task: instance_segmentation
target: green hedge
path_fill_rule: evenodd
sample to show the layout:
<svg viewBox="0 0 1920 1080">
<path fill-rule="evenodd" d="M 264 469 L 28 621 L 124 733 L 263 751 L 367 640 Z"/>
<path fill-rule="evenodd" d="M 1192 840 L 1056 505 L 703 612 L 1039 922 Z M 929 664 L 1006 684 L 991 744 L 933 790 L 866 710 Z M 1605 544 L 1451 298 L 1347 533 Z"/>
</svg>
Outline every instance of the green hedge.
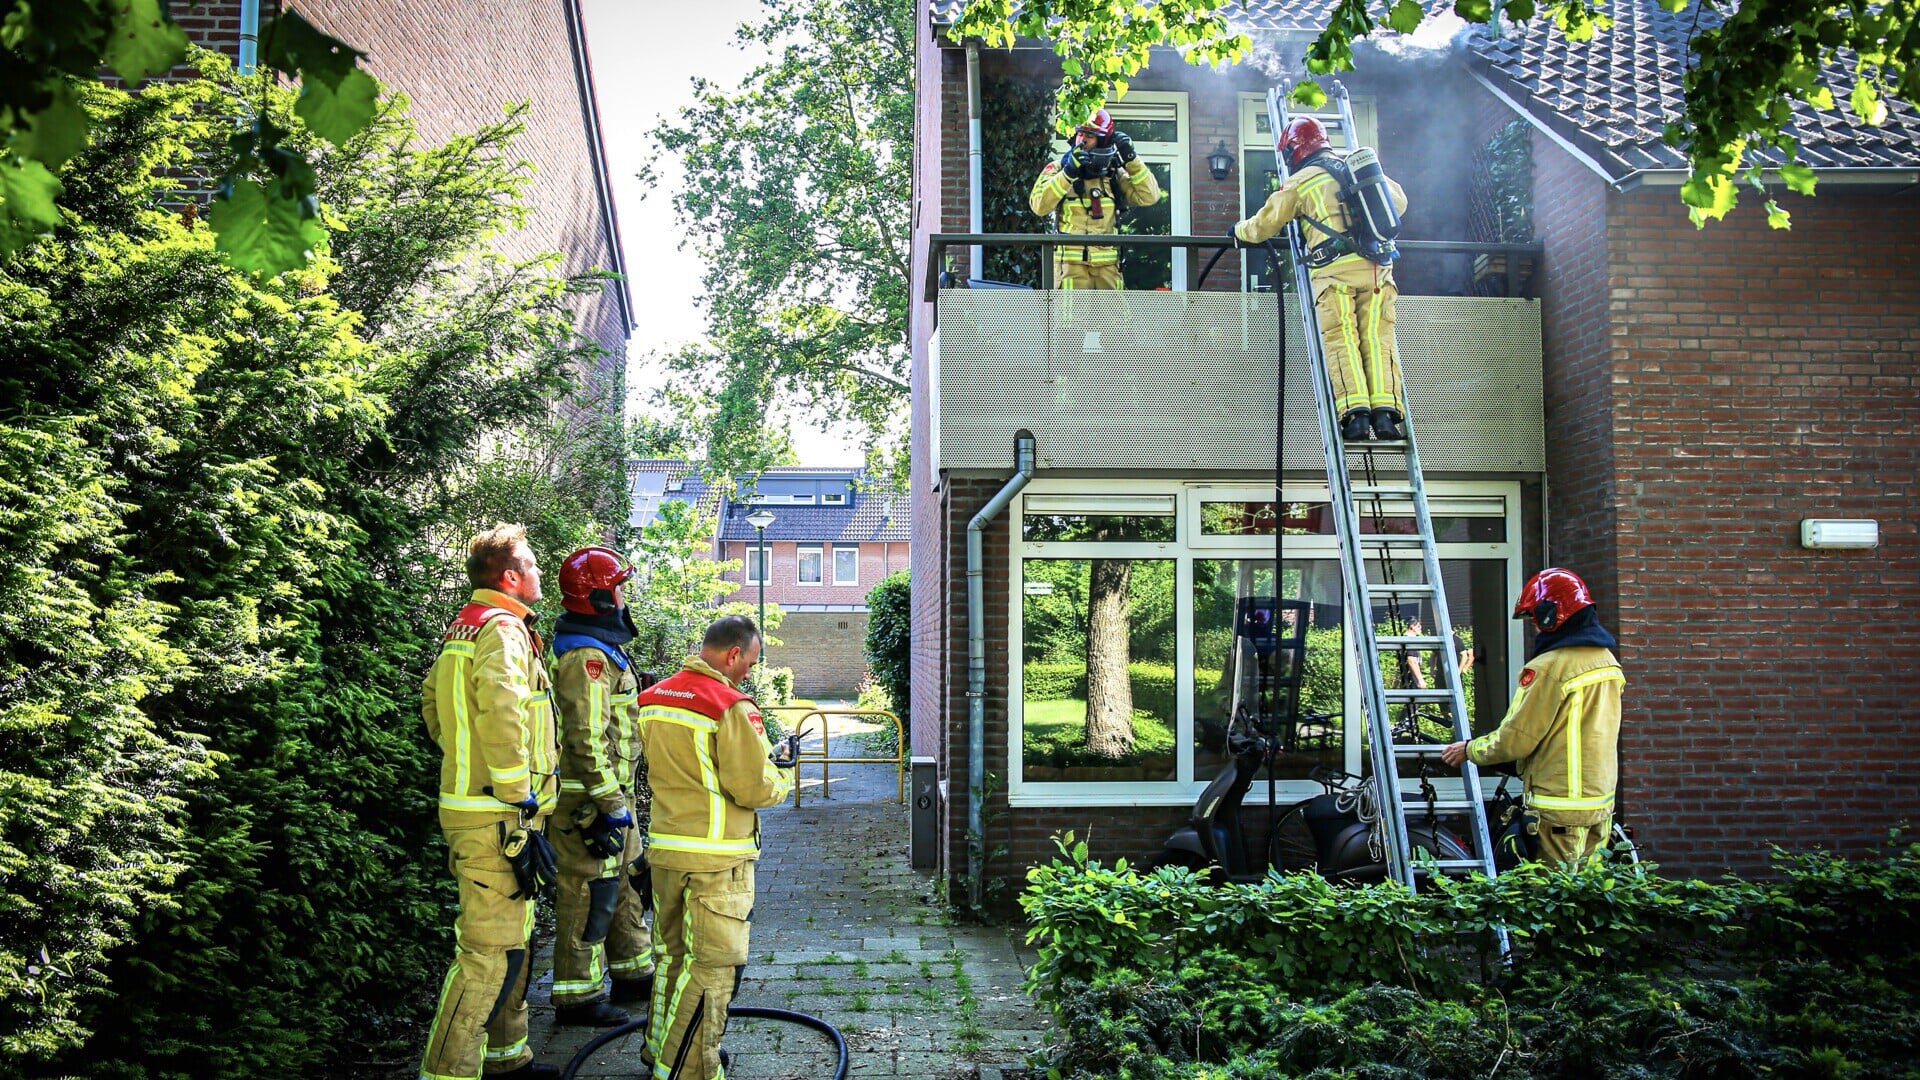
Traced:
<svg viewBox="0 0 1920 1080">
<path fill-rule="evenodd" d="M 1249 886 L 1215 886 L 1176 866 L 1150 873 L 1092 862 L 1069 834 L 1059 860 L 1032 870 L 1022 901 L 1039 954 L 1028 986 L 1053 1012 L 1061 1033 L 1053 1076 L 1911 1076 L 1920 1055 L 1920 844 L 1908 843 L 1859 862 L 1820 853 L 1781 857 L 1779 881 L 1712 883 L 1662 878 L 1650 869 L 1606 866 L 1567 870 L 1531 864 L 1499 877 L 1450 880 L 1417 895 L 1392 884 L 1337 889 L 1314 875 L 1276 876 Z M 1515 943 L 1511 967 L 1494 962 L 1491 926 L 1507 926 Z"/>
</svg>

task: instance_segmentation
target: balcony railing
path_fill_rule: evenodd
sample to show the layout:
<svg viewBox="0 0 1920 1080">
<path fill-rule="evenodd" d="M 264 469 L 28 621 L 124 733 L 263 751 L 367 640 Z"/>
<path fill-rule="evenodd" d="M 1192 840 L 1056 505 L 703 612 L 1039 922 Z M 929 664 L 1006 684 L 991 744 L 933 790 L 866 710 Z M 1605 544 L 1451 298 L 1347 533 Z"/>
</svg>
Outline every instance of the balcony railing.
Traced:
<svg viewBox="0 0 1920 1080">
<path fill-rule="evenodd" d="M 1405 240 L 1398 243 L 1403 258 L 1396 264 L 1396 281 L 1404 295 L 1534 297 L 1540 280 L 1544 253 L 1543 244 Z M 933 301 L 942 287 L 964 287 L 968 282 L 954 278 L 945 265 L 950 249 L 961 247 L 1040 248 L 1041 289 L 1052 288 L 1052 248 L 1087 245 L 1140 249 L 1184 249 L 1196 253 L 1187 271 L 1189 290 L 1198 284 L 1199 269 L 1212 254 L 1231 245 L 1221 236 L 1106 235 L 1002 233 L 981 234 L 931 233 L 929 271 L 924 286 L 924 298 Z M 1216 267 L 1205 283 L 1210 286 L 1230 285 L 1229 291 L 1240 291 L 1239 278 Z M 1242 257 L 1266 258 L 1264 250 L 1242 246 Z"/>
</svg>

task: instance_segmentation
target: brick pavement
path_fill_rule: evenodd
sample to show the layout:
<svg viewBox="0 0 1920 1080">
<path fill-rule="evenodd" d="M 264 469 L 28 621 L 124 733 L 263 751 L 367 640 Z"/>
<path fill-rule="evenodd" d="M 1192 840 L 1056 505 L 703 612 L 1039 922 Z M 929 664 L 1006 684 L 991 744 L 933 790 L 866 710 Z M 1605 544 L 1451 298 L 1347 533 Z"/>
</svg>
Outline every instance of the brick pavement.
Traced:
<svg viewBox="0 0 1920 1080">
<path fill-rule="evenodd" d="M 954 924 L 931 896 L 934 874 L 909 868 L 907 811 L 896 799 L 891 766 L 835 766 L 830 799 L 823 799 L 818 766 L 803 767 L 803 806 L 765 810 L 750 963 L 735 1003 L 795 1010 L 820 1016 L 840 1029 L 850 1046 L 850 1077 L 925 1077 L 946 1080 L 996 1075 L 996 1067 L 1016 1066 L 1048 1037 L 1048 1019 L 1019 988 L 1031 958 L 1015 929 Z M 826 1080 L 834 1058 L 827 1038 L 806 1028 L 771 1021 L 734 1019 L 726 1039 L 736 1080 Z M 597 1033 L 585 1028 L 554 1028 L 548 997 L 549 962 L 543 955 L 531 993 L 531 1039 L 540 1060 L 562 1065 Z M 576 1074 L 582 1077 L 643 1077 L 638 1034 L 595 1051 Z"/>
</svg>

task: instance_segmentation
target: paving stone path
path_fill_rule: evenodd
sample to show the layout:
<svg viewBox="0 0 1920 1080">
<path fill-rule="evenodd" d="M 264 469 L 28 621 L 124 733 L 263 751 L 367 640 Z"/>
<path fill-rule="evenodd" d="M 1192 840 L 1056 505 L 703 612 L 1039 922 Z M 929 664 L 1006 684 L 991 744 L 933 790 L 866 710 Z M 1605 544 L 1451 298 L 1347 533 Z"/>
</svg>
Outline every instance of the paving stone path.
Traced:
<svg viewBox="0 0 1920 1080">
<path fill-rule="evenodd" d="M 897 801 L 893 768 L 885 765 L 834 766 L 830 798 L 823 798 L 819 765 L 802 766 L 803 803 L 763 811 L 763 854 L 759 861 L 750 963 L 735 1002 L 811 1013 L 838 1027 L 848 1041 L 851 1077 L 924 1077 L 939 1080 L 997 1076 L 999 1067 L 1017 1066 L 1048 1037 L 1048 1019 L 1019 988 L 1033 957 L 1015 929 L 954 924 L 932 897 L 934 874 L 909 868 L 907 809 Z M 737 1080 L 827 1080 L 835 1060 L 827 1037 L 805 1028 L 773 1021 L 734 1019 L 724 1043 L 734 1058 L 728 1076 Z M 555 1028 L 549 999 L 550 961 L 543 955 L 530 996 L 532 1042 L 540 1061 L 564 1064 L 597 1033 L 585 1028 Z M 618 1040 L 589 1056 L 578 1077 L 643 1077 L 638 1034 Z M 854 756 L 840 741 L 844 719 L 835 723 L 835 754 Z"/>
</svg>

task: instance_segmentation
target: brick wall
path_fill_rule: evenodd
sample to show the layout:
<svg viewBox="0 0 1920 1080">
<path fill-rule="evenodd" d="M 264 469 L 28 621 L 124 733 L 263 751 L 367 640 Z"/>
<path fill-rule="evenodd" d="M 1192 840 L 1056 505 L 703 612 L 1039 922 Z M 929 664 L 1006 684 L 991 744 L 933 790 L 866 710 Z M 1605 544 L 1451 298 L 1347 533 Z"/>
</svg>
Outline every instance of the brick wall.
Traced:
<svg viewBox="0 0 1920 1080">
<path fill-rule="evenodd" d="M 765 592 L 768 603 L 864 605 L 870 592 L 887 573 L 908 568 L 910 545 L 906 542 L 872 542 L 855 545 L 861 553 L 858 584 L 839 587 L 833 584 L 833 553 L 837 545 L 824 541 L 817 544 L 769 540 L 766 546 L 770 572 Z M 724 541 L 720 558 L 724 560 L 740 560 L 740 567 L 723 575 L 727 580 L 742 583 L 725 599 L 755 602 L 759 596 L 759 583 L 746 581 L 747 553 L 757 546 L 751 541 Z M 798 550 L 802 547 L 822 549 L 822 585 L 805 585 L 798 583 Z"/>
<path fill-rule="evenodd" d="M 792 668 L 794 675 L 794 695 L 814 699 L 829 697 L 853 699 L 868 670 L 863 650 L 869 615 L 863 612 L 787 612 L 775 636 L 781 640 L 781 644 L 768 650 L 766 663 Z"/>
<path fill-rule="evenodd" d="M 507 102 L 530 100 L 525 132 L 513 146 L 534 168 L 524 199 L 532 214 L 526 226 L 499 239 L 497 249 L 514 258 L 560 251 L 567 273 L 615 267 L 614 242 L 606 227 L 568 30 L 566 3 L 492 4 L 480 12 L 466 6 L 380 0 L 303 0 L 293 6 L 318 26 L 368 54 L 364 64 L 384 86 L 408 96 L 416 124 L 425 138 L 436 142 L 500 119 Z M 627 330 L 614 283 L 574 301 L 577 328 L 606 352 L 591 369 L 590 380 L 613 394 L 613 408 L 621 407 Z M 228 0 L 195 4 L 178 19 L 197 43 L 238 56 L 240 4 Z"/>
<path fill-rule="evenodd" d="M 1631 813 L 1651 854 L 1670 869 L 1699 873 L 1763 869 L 1766 843 L 1856 849 L 1883 837 L 1888 825 L 1920 817 L 1913 771 L 1920 767 L 1920 630 L 1909 615 L 1920 603 L 1920 286 L 1920 196 L 1851 196 L 1829 184 L 1813 199 L 1792 199 L 1793 230 L 1771 231 L 1751 194 L 1728 220 L 1695 232 L 1671 187 L 1607 197 L 1612 470 L 1617 507 L 1587 505 L 1554 481 L 1555 547 L 1615 519 L 1618 603 L 1629 689 L 1622 749 Z M 1809 551 L 1798 544 L 1799 521 L 1809 517 L 1871 518 L 1880 522 L 1881 547 L 1873 551 Z"/>
</svg>

